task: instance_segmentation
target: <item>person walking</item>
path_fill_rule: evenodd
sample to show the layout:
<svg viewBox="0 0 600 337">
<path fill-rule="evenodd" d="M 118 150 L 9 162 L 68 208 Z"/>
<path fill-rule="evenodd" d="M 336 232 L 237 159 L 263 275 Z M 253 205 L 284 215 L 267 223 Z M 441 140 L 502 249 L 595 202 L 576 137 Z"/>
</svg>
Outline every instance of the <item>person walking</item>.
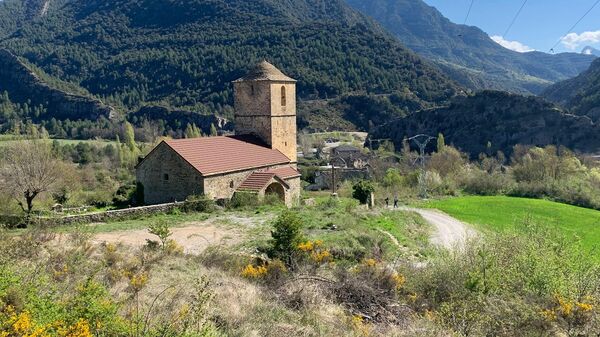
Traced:
<svg viewBox="0 0 600 337">
<path fill-rule="evenodd" d="M 389 201 L 390 201 L 389 197 L 386 197 L 385 200 L 386 208 L 389 208 Z"/>
<path fill-rule="evenodd" d="M 395 209 L 399 207 L 398 204 L 399 200 L 397 194 L 394 198 L 394 209 Z"/>
</svg>

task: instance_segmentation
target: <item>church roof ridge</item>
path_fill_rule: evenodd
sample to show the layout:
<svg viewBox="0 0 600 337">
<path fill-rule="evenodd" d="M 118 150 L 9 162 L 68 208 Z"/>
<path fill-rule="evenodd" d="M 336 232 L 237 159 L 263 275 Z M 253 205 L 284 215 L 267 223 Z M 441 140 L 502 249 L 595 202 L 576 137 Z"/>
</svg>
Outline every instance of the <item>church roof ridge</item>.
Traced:
<svg viewBox="0 0 600 337">
<path fill-rule="evenodd" d="M 239 78 L 233 82 L 254 81 L 274 81 L 293 82 L 297 82 L 296 80 L 286 75 L 280 70 L 272 64 L 264 60 L 258 64 L 247 74 L 241 78 Z"/>
</svg>

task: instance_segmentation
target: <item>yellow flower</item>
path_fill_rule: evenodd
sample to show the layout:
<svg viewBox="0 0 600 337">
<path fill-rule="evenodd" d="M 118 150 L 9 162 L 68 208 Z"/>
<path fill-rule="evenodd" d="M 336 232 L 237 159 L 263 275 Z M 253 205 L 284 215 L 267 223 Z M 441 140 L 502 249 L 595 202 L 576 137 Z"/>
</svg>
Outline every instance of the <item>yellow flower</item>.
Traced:
<svg viewBox="0 0 600 337">
<path fill-rule="evenodd" d="M 593 310 L 593 305 L 587 303 L 577 302 L 576 305 L 580 311 L 581 310 L 583 312 L 589 312 Z"/>
<path fill-rule="evenodd" d="M 264 265 L 254 267 L 256 266 L 249 264 L 242 270 L 241 275 L 246 278 L 258 278 L 262 277 L 267 274 L 267 267 Z"/>
<path fill-rule="evenodd" d="M 148 280 L 148 276 L 147 273 L 139 273 L 141 274 L 132 275 L 130 278 L 130 285 L 132 289 L 136 292 L 139 292 L 146 284 Z"/>
<path fill-rule="evenodd" d="M 395 284 L 396 290 L 400 290 L 404 285 L 406 281 L 405 277 L 403 275 L 396 273 L 395 272 L 392 276 L 393 279 Z"/>
<path fill-rule="evenodd" d="M 376 266 L 377 262 L 375 259 L 366 259 L 364 262 L 365 265 L 369 267 L 373 267 Z"/>
<path fill-rule="evenodd" d="M 542 310 L 541 313 L 542 317 L 549 321 L 553 321 L 557 320 L 557 315 L 555 311 L 553 310 L 549 310 L 549 309 L 547 310 Z"/>
<path fill-rule="evenodd" d="M 328 260 L 331 256 L 331 253 L 327 250 L 323 250 L 325 251 L 316 251 L 311 254 L 311 258 L 314 259 L 312 260 L 318 263 L 321 263 Z"/>
<path fill-rule="evenodd" d="M 313 242 L 309 241 L 306 242 L 298 244 L 298 249 L 305 252 L 309 252 L 313 251 L 314 247 L 314 246 Z"/>
</svg>

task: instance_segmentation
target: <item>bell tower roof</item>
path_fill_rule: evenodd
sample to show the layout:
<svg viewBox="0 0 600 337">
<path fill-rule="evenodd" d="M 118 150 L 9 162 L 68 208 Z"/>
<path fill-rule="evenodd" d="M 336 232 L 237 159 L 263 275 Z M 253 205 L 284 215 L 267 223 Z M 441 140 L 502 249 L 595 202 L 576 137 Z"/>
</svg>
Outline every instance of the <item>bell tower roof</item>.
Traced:
<svg viewBox="0 0 600 337">
<path fill-rule="evenodd" d="M 234 82 L 257 81 L 270 81 L 293 82 L 297 82 L 297 81 L 289 77 L 282 72 L 273 65 L 265 60 L 256 65 L 248 74 L 241 78 L 234 81 Z"/>
</svg>

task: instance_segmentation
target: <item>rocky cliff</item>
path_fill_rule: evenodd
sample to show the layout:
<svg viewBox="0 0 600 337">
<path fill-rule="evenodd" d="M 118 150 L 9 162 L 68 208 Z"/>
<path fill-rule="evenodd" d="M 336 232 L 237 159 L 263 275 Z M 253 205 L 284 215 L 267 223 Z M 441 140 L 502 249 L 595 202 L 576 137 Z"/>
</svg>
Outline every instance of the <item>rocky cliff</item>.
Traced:
<svg viewBox="0 0 600 337">
<path fill-rule="evenodd" d="M 190 111 L 171 109 L 161 106 L 145 106 L 130 115 L 129 119 L 134 121 L 137 126 L 141 126 L 145 121 L 152 122 L 158 122 L 162 123 L 167 131 L 184 130 L 188 124 L 195 125 L 202 130 L 203 133 L 210 134 L 211 125 L 214 125 L 218 130 L 233 131 L 233 125 L 229 120 L 215 115 L 205 115 Z"/>
<path fill-rule="evenodd" d="M 72 120 L 95 120 L 101 117 L 112 119 L 117 117 L 116 111 L 111 107 L 106 105 L 99 100 L 79 95 L 68 93 L 64 91 L 53 88 L 47 84 L 25 64 L 21 60 L 11 53 L 5 50 L 0 49 L 0 92 L 7 91 L 14 102 L 27 103 L 31 106 L 45 106 L 48 116 L 61 120 L 69 119 Z"/>
<path fill-rule="evenodd" d="M 457 98 L 447 107 L 423 111 L 378 127 L 370 136 L 374 139 L 392 139 L 399 149 L 404 138 L 423 133 L 436 136 L 440 133 L 444 134 L 446 143 L 453 145 L 475 157 L 480 153 L 502 151 L 506 154 L 510 154 L 515 144 L 543 146 L 552 144 L 565 146 L 573 150 L 585 153 L 600 153 L 600 127 L 587 117 L 568 114 L 553 104 L 536 97 L 528 97 L 493 91 L 485 91 L 466 98 Z M 489 141 L 491 148 L 487 147 Z"/>
</svg>

